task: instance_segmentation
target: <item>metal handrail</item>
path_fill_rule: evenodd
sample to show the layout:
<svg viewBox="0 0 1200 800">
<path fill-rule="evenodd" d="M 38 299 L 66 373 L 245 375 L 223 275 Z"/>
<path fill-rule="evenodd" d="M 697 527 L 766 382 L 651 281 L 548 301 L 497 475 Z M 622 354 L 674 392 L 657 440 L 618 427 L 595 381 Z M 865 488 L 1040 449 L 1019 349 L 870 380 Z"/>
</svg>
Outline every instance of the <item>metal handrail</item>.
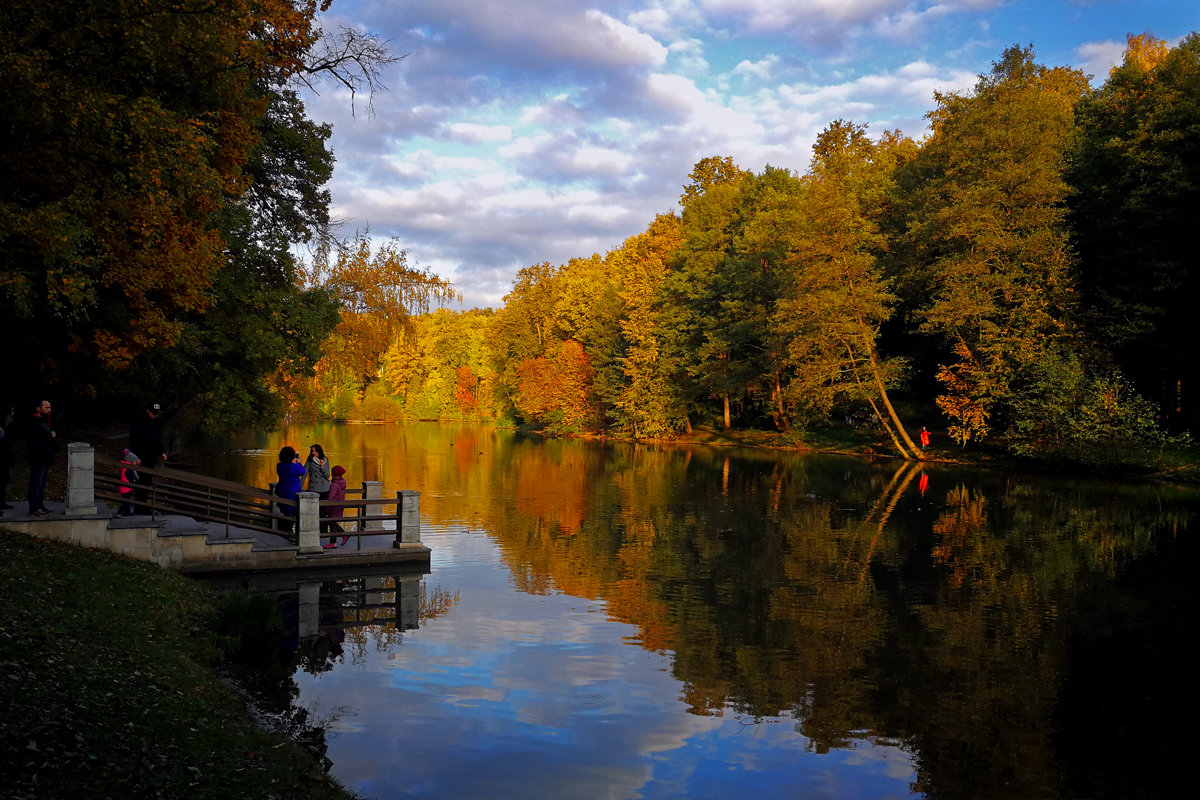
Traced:
<svg viewBox="0 0 1200 800">
<path fill-rule="evenodd" d="M 96 453 L 95 493 L 97 497 L 151 509 L 151 513 L 170 513 L 224 524 L 227 538 L 231 527 L 290 537 L 278 528 L 282 524 L 290 527 L 297 520 L 296 513 L 278 512 L 277 507 L 296 508 L 299 502 L 280 497 L 262 489 L 167 467 L 135 467 L 136 472 L 156 478 L 151 484 L 133 484 L 133 496 L 122 496 L 119 491 L 121 485 L 119 470 L 130 465 Z M 355 511 L 353 516 L 321 517 L 322 522 L 330 521 L 354 525 L 354 531 L 343 530 L 338 536 L 354 536 L 361 546 L 360 536 L 381 532 L 365 530 L 366 523 L 376 521 L 398 521 L 398 501 L 380 498 L 369 501 L 384 513 L 365 514 L 365 489 L 348 489 L 346 493 L 359 499 L 336 501 L 318 501 L 321 508 L 339 507 Z M 386 505 L 395 508 L 389 514 L 385 509 Z M 106 473 L 100 467 L 110 467 Z"/>
</svg>

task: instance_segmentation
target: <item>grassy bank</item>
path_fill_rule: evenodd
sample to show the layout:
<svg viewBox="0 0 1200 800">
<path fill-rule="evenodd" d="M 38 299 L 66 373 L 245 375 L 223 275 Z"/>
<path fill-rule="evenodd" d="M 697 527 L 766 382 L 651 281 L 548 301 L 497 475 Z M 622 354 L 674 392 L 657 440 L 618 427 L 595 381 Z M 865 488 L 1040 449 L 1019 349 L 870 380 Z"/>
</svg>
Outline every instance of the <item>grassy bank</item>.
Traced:
<svg viewBox="0 0 1200 800">
<path fill-rule="evenodd" d="M 348 798 L 319 771 L 310 757 L 287 739 L 261 731 L 251 720 L 235 692 L 219 682 L 213 669 L 218 639 L 212 632 L 213 598 L 202 584 L 150 565 L 111 554 L 29 537 L 0 529 L 0 758 L 4 763 L 4 796 L 14 798 L 55 798 L 79 796 L 102 798 Z"/>
</svg>

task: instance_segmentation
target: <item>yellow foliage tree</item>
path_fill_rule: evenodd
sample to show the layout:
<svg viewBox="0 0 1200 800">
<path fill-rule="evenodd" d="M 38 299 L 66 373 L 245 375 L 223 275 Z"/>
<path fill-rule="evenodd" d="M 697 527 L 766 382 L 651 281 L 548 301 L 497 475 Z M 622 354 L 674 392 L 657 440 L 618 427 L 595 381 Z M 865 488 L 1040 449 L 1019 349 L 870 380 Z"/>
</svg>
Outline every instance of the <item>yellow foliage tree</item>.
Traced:
<svg viewBox="0 0 1200 800">
<path fill-rule="evenodd" d="M 393 239 L 375 247 L 367 231 L 359 231 L 353 240 L 338 248 L 325 244 L 318 252 L 307 273 L 308 282 L 328 290 L 341 306 L 341 320 L 326 342 L 325 354 L 316 366 L 316 380 L 325 391 L 348 384 L 361 394 L 379 378 L 382 358 L 399 334 L 410 325 L 412 316 L 427 312 L 432 302 L 445 303 L 460 296 L 449 282 L 428 270 L 410 266 L 407 253 Z"/>
</svg>

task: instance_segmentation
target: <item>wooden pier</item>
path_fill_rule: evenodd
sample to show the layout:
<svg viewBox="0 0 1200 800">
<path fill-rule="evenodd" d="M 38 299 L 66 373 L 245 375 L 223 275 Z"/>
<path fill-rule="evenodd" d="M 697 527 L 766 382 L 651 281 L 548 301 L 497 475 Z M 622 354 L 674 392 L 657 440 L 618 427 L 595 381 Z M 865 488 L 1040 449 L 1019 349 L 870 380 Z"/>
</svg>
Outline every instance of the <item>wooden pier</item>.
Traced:
<svg viewBox="0 0 1200 800">
<path fill-rule="evenodd" d="M 118 463 L 97 454 L 88 443 L 68 444 L 68 490 L 65 504 L 48 503 L 51 516 L 30 516 L 23 502 L 0 517 L 0 526 L 34 535 L 110 550 L 186 573 L 211 573 L 334 568 L 359 565 L 428 564 L 431 552 L 420 540 L 419 492 L 399 491 L 394 498 L 383 498 L 381 482 L 363 482 L 361 489 L 348 490 L 346 501 L 320 501 L 317 493 L 301 492 L 297 501 L 288 501 L 257 488 L 168 468 L 137 469 L 153 478 L 142 499 L 133 501 L 140 512 L 132 517 L 115 517 L 115 505 L 126 499 L 119 494 Z M 348 536 L 348 544 L 327 550 L 321 544 L 333 534 L 320 532 L 320 508 L 343 507 L 344 511 L 338 541 Z M 112 502 L 114 509 L 99 501 Z"/>
</svg>

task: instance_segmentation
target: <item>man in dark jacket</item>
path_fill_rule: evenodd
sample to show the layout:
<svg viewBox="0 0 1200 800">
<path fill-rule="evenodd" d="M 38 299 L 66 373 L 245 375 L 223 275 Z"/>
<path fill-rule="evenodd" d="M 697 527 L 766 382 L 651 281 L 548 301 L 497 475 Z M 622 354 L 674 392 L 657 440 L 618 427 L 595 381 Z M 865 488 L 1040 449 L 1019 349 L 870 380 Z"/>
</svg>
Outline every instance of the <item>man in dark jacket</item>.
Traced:
<svg viewBox="0 0 1200 800">
<path fill-rule="evenodd" d="M 129 450 L 140 454 L 143 466 L 153 469 L 167 460 L 162 440 L 162 411 L 158 402 L 148 405 L 143 415 L 138 417 L 130 425 Z M 149 494 L 149 487 L 153 482 L 153 476 L 142 470 L 138 470 L 139 487 L 136 493 L 136 499 L 139 504 L 144 504 Z M 134 509 L 137 514 L 149 514 L 149 510 L 145 505 L 140 505 Z"/>
<path fill-rule="evenodd" d="M 50 428 L 51 406 L 50 400 L 43 400 L 35 407 L 28 442 L 28 456 L 30 468 L 30 475 L 28 495 L 29 513 L 34 516 L 45 516 L 52 513 L 45 507 L 45 489 L 51 464 L 54 456 L 56 447 L 55 434 Z"/>
</svg>

